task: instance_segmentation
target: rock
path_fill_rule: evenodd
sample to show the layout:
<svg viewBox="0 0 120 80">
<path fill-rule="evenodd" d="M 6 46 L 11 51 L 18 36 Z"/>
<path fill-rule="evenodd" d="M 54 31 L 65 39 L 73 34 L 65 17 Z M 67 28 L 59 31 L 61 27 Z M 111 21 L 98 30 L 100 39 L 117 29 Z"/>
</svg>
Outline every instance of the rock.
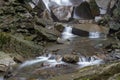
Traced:
<svg viewBox="0 0 120 80">
<path fill-rule="evenodd" d="M 16 63 L 10 55 L 3 52 L 0 52 L 0 64 L 6 66 L 15 65 Z"/>
<path fill-rule="evenodd" d="M 71 54 L 67 54 L 63 56 L 62 61 L 69 63 L 77 63 L 79 61 L 79 57 L 80 56 Z"/>
<path fill-rule="evenodd" d="M 90 6 L 91 12 L 93 16 L 94 17 L 99 15 L 100 13 L 98 5 L 97 5 L 95 0 L 90 0 L 89 4 Z"/>
<path fill-rule="evenodd" d="M 0 7 L 2 7 L 5 2 L 6 1 L 2 0 L 0 2 Z"/>
<path fill-rule="evenodd" d="M 44 27 L 48 25 L 53 25 L 54 24 L 53 21 L 47 19 L 39 18 L 36 16 L 35 19 L 37 25 L 40 25 Z"/>
<path fill-rule="evenodd" d="M 101 0 L 95 0 L 98 6 L 103 9 L 107 10 L 108 8 L 108 6 L 111 0 L 105 0 L 107 1 Z"/>
<path fill-rule="evenodd" d="M 21 55 L 17 54 L 12 56 L 14 57 L 14 60 L 15 62 L 20 63 L 24 62 L 25 60 Z"/>
<path fill-rule="evenodd" d="M 60 44 L 70 44 L 70 40 L 68 40 L 58 37 L 57 39 L 57 43 Z"/>
<path fill-rule="evenodd" d="M 111 0 L 110 5 L 110 7 L 108 8 L 112 9 L 115 5 L 117 1 L 118 0 Z"/>
<path fill-rule="evenodd" d="M 50 13 L 46 8 L 40 15 L 40 17 L 44 18 L 42 19 L 53 21 L 52 16 L 51 17 L 52 13 L 50 15 Z"/>
<path fill-rule="evenodd" d="M 89 3 L 86 2 L 82 2 L 79 6 L 75 7 L 74 14 L 73 13 L 73 18 L 80 19 L 93 19 L 94 18 L 92 13 L 91 10 Z"/>
<path fill-rule="evenodd" d="M 56 27 L 54 28 L 60 32 L 63 32 L 64 28 L 64 25 L 60 23 L 55 23 L 54 27 Z"/>
<path fill-rule="evenodd" d="M 118 62 L 114 63 L 106 64 L 94 66 L 90 66 L 82 68 L 79 69 L 79 70 L 72 73 L 62 75 L 54 77 L 53 77 L 47 80 L 63 80 L 61 79 L 66 80 L 119 80 L 120 78 L 119 79 L 120 75 L 120 70 L 119 72 L 120 67 L 118 66 L 120 66 L 120 62 Z"/>
<path fill-rule="evenodd" d="M 41 37 L 42 36 L 45 40 L 52 41 L 56 41 L 58 36 L 55 31 L 56 30 L 50 30 L 39 26 L 35 26 L 35 30 L 37 31 L 39 36 Z"/>
<path fill-rule="evenodd" d="M 38 54 L 42 51 L 43 47 L 32 42 L 33 41 L 28 41 L 21 38 L 18 37 L 20 36 L 15 36 L 10 34 L 8 35 L 10 38 L 9 42 L 6 43 L 8 44 L 4 44 L 4 46 L 2 48 L 3 51 L 7 51 L 6 50 L 11 53 L 18 53 L 24 57 L 27 58 L 31 56 L 34 56 Z"/>
<path fill-rule="evenodd" d="M 87 23 L 89 24 L 85 23 L 87 24 L 73 24 L 71 25 L 73 28 L 72 32 L 73 34 L 85 37 L 90 36 L 91 31 L 92 32 L 96 32 L 100 33 L 100 37 L 103 38 L 105 38 L 109 31 L 109 28 L 102 26 L 100 26 L 95 24 L 91 24 Z"/>
<path fill-rule="evenodd" d="M 6 65 L 0 64 L 0 72 L 5 72 L 6 71 L 8 67 Z"/>
<path fill-rule="evenodd" d="M 65 20 L 67 21 L 71 18 L 72 14 L 71 16 L 73 9 L 73 7 L 71 6 L 59 6 L 61 7 L 56 7 L 51 9 L 56 17 L 60 20 Z"/>
</svg>

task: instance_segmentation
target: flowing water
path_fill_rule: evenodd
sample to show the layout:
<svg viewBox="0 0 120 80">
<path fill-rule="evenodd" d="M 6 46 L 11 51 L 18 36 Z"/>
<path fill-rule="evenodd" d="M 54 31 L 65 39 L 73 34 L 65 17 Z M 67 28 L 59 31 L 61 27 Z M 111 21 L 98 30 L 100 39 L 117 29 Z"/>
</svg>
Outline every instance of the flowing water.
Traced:
<svg viewBox="0 0 120 80">
<path fill-rule="evenodd" d="M 92 47 L 94 46 L 89 45 L 92 42 L 90 42 L 88 41 L 88 45 L 85 41 L 85 40 L 89 40 L 91 41 L 91 37 L 93 39 L 100 38 L 100 37 L 99 33 L 95 32 L 96 33 L 91 33 L 88 37 L 87 39 L 83 39 L 80 37 L 77 36 L 79 35 L 74 35 L 72 32 L 72 27 L 70 26 L 66 26 L 64 30 L 61 34 L 62 34 L 61 38 L 67 40 L 65 39 L 69 39 L 71 43 L 66 47 L 61 47 L 64 48 L 59 51 L 61 52 L 58 51 L 57 54 L 56 54 L 49 52 L 45 53 L 44 55 L 38 56 L 34 59 L 28 60 L 24 62 L 20 65 L 19 66 L 13 73 L 13 75 L 9 80 L 15 79 L 18 80 L 28 80 L 32 79 L 39 80 L 48 80 L 46 79 L 61 75 L 66 74 L 68 74 L 74 72 L 83 67 L 87 66 L 103 64 L 104 62 L 105 61 L 101 58 L 93 54 L 93 52 L 97 51 L 97 49 L 91 48 Z M 62 61 L 63 55 L 66 53 L 69 54 L 73 48 L 75 51 L 76 49 L 76 53 L 80 55 L 78 55 L 79 57 L 79 61 L 77 63 L 73 64 Z M 92 40 L 93 41 L 92 43 L 96 43 L 95 42 L 97 40 Z M 54 49 L 54 46 L 53 48 L 54 50 L 57 46 L 56 44 Z M 80 48 L 80 44 L 84 47 L 82 48 L 81 46 Z M 79 47 L 75 47 L 78 45 L 79 45 Z M 87 48 L 84 50 L 82 49 Z M 64 53 L 64 51 L 65 51 L 67 52 Z M 60 48 L 59 45 L 58 48 Z M 81 52 L 79 52 L 79 51 L 83 51 Z M 52 47 L 51 45 L 50 48 Z M 84 45 L 84 41 L 85 43 Z M 91 49 L 89 49 L 90 47 Z M 77 53 L 77 51 L 78 49 L 78 51 Z M 58 53 L 62 53 L 60 54 Z M 81 41 L 83 42 L 80 42 Z M 89 53 L 86 53 L 87 52 Z M 88 55 L 85 55 L 86 54 Z"/>
</svg>

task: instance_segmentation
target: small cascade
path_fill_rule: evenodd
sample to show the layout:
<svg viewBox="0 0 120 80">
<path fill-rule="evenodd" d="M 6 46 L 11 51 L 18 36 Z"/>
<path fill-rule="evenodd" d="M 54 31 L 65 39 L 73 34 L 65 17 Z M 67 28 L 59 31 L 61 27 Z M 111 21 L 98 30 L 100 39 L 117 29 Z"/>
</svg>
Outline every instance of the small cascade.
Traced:
<svg viewBox="0 0 120 80">
<path fill-rule="evenodd" d="M 40 56 L 35 58 L 37 59 L 26 61 L 22 64 L 19 66 L 19 69 L 29 66 L 31 66 L 37 63 L 42 63 L 43 65 L 42 64 L 42 69 L 46 68 L 55 67 L 56 65 L 63 64 L 65 65 L 66 63 L 67 65 L 69 64 L 63 61 L 62 60 L 62 56 L 57 57 L 59 56 L 57 55 L 53 55 L 49 54 L 49 56 Z M 80 56 L 79 58 L 79 62 L 77 62 L 78 66 L 79 64 L 81 68 L 82 67 L 93 65 L 99 64 L 103 63 L 103 60 L 95 56 L 90 57 Z"/>
<path fill-rule="evenodd" d="M 89 38 L 100 38 L 100 32 L 89 32 Z"/>
<path fill-rule="evenodd" d="M 26 61 L 22 64 L 19 66 L 19 69 L 29 66 L 31 66 L 37 63 L 43 63 L 43 66 L 47 65 L 49 67 L 54 67 L 58 64 L 64 64 L 64 62 L 60 60 L 62 60 L 62 58 L 60 56 L 58 59 L 58 57 L 54 55 L 48 54 L 47 56 L 43 56 L 35 57 L 37 58 L 32 60 Z"/>
<path fill-rule="evenodd" d="M 73 37 L 76 37 L 76 35 L 72 34 L 72 27 L 70 26 L 65 26 L 65 28 L 62 33 L 62 38 L 65 39 L 71 40 Z"/>
<path fill-rule="evenodd" d="M 91 56 L 93 57 L 81 57 L 79 58 L 79 62 L 77 64 L 81 66 L 79 67 L 83 67 L 87 66 L 100 64 L 104 62 L 103 60 L 95 56 Z"/>
</svg>

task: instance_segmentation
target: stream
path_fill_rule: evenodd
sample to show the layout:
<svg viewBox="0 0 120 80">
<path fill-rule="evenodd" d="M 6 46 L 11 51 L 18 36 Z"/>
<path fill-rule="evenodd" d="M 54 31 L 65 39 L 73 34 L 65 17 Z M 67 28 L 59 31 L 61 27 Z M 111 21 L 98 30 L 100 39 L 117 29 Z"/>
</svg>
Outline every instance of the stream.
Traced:
<svg viewBox="0 0 120 80">
<path fill-rule="evenodd" d="M 95 65 L 104 64 L 104 59 L 96 55 L 98 54 L 100 55 L 104 53 L 99 49 L 99 45 L 101 48 L 101 42 L 107 40 L 101 38 L 98 32 L 92 33 L 90 33 L 88 37 L 84 37 L 84 38 L 79 36 L 72 33 L 72 29 L 69 25 L 69 27 L 65 27 L 65 28 L 61 34 L 61 35 L 60 39 L 64 41 L 68 41 L 63 44 L 57 44 L 57 43 L 46 47 L 47 49 L 47 50 L 44 54 L 33 59 L 28 60 L 19 65 L 18 66 L 14 71 L 12 74 L 12 78 L 11 76 L 8 80 L 46 80 L 51 78 L 57 76 L 65 74 L 67 74 L 75 72 L 79 69 L 84 67 L 87 66 Z M 63 58 L 65 54 L 78 54 L 76 55 L 80 58 L 79 59 L 77 63 L 71 63 L 63 61 Z M 2 80 L 2 78 L 0 79 L 1 80 Z M 75 53 L 72 53 L 73 52 Z"/>
</svg>

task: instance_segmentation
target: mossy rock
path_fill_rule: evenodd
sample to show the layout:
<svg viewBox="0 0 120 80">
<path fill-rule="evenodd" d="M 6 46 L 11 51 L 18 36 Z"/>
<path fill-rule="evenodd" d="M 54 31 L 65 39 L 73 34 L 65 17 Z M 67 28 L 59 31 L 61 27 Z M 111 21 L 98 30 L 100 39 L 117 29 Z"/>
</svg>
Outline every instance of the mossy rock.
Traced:
<svg viewBox="0 0 120 80">
<path fill-rule="evenodd" d="M 0 33 L 0 48 L 1 48 L 5 45 L 10 42 L 10 36 L 9 38 L 8 34 L 4 33 Z"/>
<path fill-rule="evenodd" d="M 3 45 L 3 43 L 1 44 L 4 46 L 2 46 L 2 51 L 8 52 L 11 53 L 17 53 L 23 56 L 24 57 L 28 58 L 34 56 L 35 56 L 41 53 L 43 48 L 43 47 L 36 44 L 31 41 L 25 40 L 23 39 L 10 34 L 8 34 L 9 40 L 9 42 L 6 38 L 6 36 L 4 36 L 5 38 L 4 45 Z M 3 40 L 0 41 L 3 41 L 4 39 L 4 37 Z"/>
</svg>

